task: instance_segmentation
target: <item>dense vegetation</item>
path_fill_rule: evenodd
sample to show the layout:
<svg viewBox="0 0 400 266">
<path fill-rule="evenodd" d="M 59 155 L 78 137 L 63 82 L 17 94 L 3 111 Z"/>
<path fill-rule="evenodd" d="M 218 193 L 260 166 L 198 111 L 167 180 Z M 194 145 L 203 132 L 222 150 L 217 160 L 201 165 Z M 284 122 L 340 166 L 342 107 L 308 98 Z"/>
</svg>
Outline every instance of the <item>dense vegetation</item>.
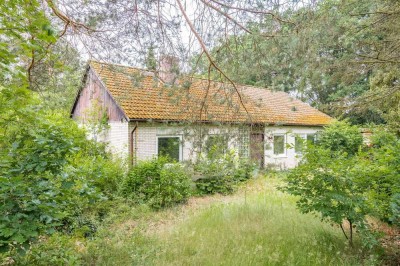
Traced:
<svg viewBox="0 0 400 266">
<path fill-rule="evenodd" d="M 311 215 L 300 214 L 295 206 L 296 198 L 277 191 L 275 187 L 283 184 L 282 179 L 271 176 L 254 179 L 233 196 L 198 198 L 191 201 L 192 206 L 181 206 L 154 212 L 141 205 L 133 205 L 128 202 L 119 202 L 110 206 L 109 216 L 104 219 L 95 236 L 90 238 L 57 234 L 42 239 L 34 244 L 25 256 L 14 252 L 12 258 L 20 265 L 29 264 L 42 265 L 57 264 L 80 265 L 108 265 L 112 264 L 125 265 L 136 264 L 140 265 L 221 264 L 260 264 L 279 265 L 286 264 L 309 265 L 375 265 L 380 263 L 379 253 L 373 253 L 361 248 L 361 240 L 357 234 L 354 241 L 355 248 L 351 249 L 343 239 L 340 228 L 332 226 Z"/>
<path fill-rule="evenodd" d="M 295 9 L 288 9 L 281 13 L 284 20 L 291 23 L 277 23 L 274 17 L 267 17 L 263 20 L 251 23 L 248 27 L 252 32 L 221 40 L 211 51 L 217 65 L 222 69 L 236 82 L 289 92 L 325 112 L 337 118 L 349 118 L 352 123 L 361 124 L 370 122 L 379 123 L 388 123 L 398 130 L 399 76 L 399 50 L 397 45 L 400 29 L 398 25 L 400 4 L 398 0 L 350 0 L 346 1 L 334 0 L 316 1 L 315 6 Z M 199 71 L 207 78 L 210 64 L 203 54 L 199 65 L 197 59 L 193 62 L 199 66 Z M 218 70 L 210 68 L 213 79 L 221 75 Z M 276 34 L 266 36 L 270 31 Z"/>
<path fill-rule="evenodd" d="M 369 145 L 363 145 L 363 139 L 358 127 L 350 125 L 346 122 L 336 122 L 327 127 L 320 135 L 318 145 L 309 145 L 306 150 L 299 166 L 290 172 L 287 178 L 289 183 L 283 189 L 291 194 L 300 196 L 297 205 L 303 213 L 316 212 L 321 214 L 322 218 L 342 226 L 343 221 L 347 221 L 349 226 L 349 235 L 342 231 L 352 244 L 353 228 L 361 232 L 372 241 L 368 224 L 366 220 L 367 214 L 393 224 L 400 225 L 400 218 L 399 214 L 400 176 L 398 163 L 400 159 L 398 153 L 400 141 L 394 134 L 378 128 L 370 141 Z M 364 244 L 374 244 L 365 240 Z"/>
<path fill-rule="evenodd" d="M 191 179 L 186 170 L 180 163 L 168 163 L 168 158 L 161 157 L 147 161 L 139 162 L 129 173 L 124 179 L 121 184 L 120 194 L 124 196 L 124 197 L 133 198 L 136 203 L 146 203 L 155 208 L 159 208 L 171 206 L 175 204 L 187 201 L 191 190 Z"/>
</svg>

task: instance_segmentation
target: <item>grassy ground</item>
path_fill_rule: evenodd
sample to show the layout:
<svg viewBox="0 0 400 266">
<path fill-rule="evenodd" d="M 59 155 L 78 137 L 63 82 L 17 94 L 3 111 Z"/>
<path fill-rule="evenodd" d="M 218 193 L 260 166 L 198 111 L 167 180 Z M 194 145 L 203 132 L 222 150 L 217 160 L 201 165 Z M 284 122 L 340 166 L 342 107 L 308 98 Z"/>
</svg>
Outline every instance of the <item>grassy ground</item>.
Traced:
<svg viewBox="0 0 400 266">
<path fill-rule="evenodd" d="M 191 199 L 188 204 L 156 213 L 140 209 L 125 210 L 125 215 L 117 219 L 100 230 L 96 238 L 88 242 L 82 250 L 84 263 L 91 265 L 374 265 L 379 263 L 373 255 L 363 252 L 358 241 L 353 249 L 349 247 L 339 229 L 322 222 L 316 216 L 300 214 L 295 208 L 295 199 L 276 190 L 276 186 L 280 181 L 276 178 L 259 178 L 252 181 L 233 196 L 215 196 Z"/>
</svg>

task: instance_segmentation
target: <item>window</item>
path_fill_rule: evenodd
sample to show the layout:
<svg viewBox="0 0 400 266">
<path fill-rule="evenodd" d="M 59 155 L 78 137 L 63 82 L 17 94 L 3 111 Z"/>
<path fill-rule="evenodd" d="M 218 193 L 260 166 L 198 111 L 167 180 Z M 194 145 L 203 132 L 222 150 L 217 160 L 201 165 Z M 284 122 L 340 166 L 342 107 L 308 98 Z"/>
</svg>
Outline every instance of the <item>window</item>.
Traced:
<svg viewBox="0 0 400 266">
<path fill-rule="evenodd" d="M 307 134 L 307 142 L 309 142 L 313 144 L 317 143 L 316 142 L 316 137 L 317 135 L 313 133 L 311 134 Z"/>
<path fill-rule="evenodd" d="M 205 151 L 207 155 L 212 157 L 224 154 L 227 152 L 228 148 L 228 143 L 227 138 L 223 135 L 209 135 L 206 141 L 205 146 Z"/>
<path fill-rule="evenodd" d="M 274 135 L 273 144 L 273 151 L 275 155 L 284 155 L 285 153 L 285 135 Z"/>
<path fill-rule="evenodd" d="M 305 135 L 301 134 L 300 136 L 300 134 L 296 134 L 295 137 L 295 153 L 297 153 L 299 154 L 303 152 L 304 148 L 304 147 L 306 144 L 305 139 Z"/>
<path fill-rule="evenodd" d="M 249 158 L 249 131 L 246 129 L 239 129 L 238 141 L 239 153 L 239 157 L 242 158 Z"/>
<path fill-rule="evenodd" d="M 180 138 L 178 137 L 158 137 L 158 156 L 166 156 L 173 160 L 178 161 L 182 160 L 181 159 Z"/>
<path fill-rule="evenodd" d="M 295 153 L 301 154 L 304 150 L 304 149 L 307 145 L 307 143 L 310 143 L 315 144 L 316 138 L 316 134 L 312 133 L 308 134 L 296 134 L 295 137 Z"/>
</svg>

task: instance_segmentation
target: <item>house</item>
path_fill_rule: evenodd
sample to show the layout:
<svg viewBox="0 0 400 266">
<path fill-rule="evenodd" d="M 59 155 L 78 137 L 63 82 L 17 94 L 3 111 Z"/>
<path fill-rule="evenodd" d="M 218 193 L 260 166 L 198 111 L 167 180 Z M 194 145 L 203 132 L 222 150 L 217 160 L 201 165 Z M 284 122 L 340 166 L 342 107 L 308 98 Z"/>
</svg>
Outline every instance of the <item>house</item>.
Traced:
<svg viewBox="0 0 400 266">
<path fill-rule="evenodd" d="M 165 154 L 180 161 L 195 160 L 201 154 L 208 152 L 211 144 L 222 150 L 234 150 L 238 156 L 250 158 L 261 167 L 272 165 L 282 168 L 290 168 L 296 165 L 301 155 L 301 144 L 303 139 L 313 140 L 317 131 L 331 122 L 332 118 L 301 101 L 293 98 L 285 92 L 275 92 L 267 89 L 219 82 L 189 77 L 178 80 L 171 69 L 172 63 L 168 61 L 162 65 L 159 74 L 131 67 L 92 61 L 88 64 L 82 87 L 79 91 L 71 111 L 71 117 L 84 124 L 90 122 L 90 110 L 97 108 L 108 123 L 108 127 L 98 139 L 108 142 L 112 151 L 123 156 L 130 156 L 132 162 L 151 158 L 160 154 Z"/>
</svg>

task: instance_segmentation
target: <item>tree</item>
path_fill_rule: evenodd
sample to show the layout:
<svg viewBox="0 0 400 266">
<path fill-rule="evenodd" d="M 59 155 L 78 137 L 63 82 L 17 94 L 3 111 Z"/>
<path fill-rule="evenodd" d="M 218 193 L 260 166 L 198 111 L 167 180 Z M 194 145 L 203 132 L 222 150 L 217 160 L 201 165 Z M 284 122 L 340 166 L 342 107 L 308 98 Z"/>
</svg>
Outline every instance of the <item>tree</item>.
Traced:
<svg viewBox="0 0 400 266">
<path fill-rule="evenodd" d="M 155 56 L 154 47 L 152 46 L 150 46 L 147 53 L 146 60 L 145 65 L 146 63 L 146 69 L 150 70 L 155 71 L 157 67 L 157 62 Z"/>
<path fill-rule="evenodd" d="M 354 155 L 362 143 L 361 135 L 357 127 L 351 126 L 347 123 L 343 122 L 337 122 L 327 128 L 320 136 L 321 141 L 319 145 L 315 146 L 309 145 L 306 150 L 300 164 L 297 168 L 290 172 L 287 178 L 288 183 L 282 188 L 289 193 L 300 197 L 296 204 L 301 212 L 306 213 L 319 213 L 322 220 L 327 220 L 339 225 L 351 246 L 353 243 L 353 228 L 365 229 L 367 225 L 364 217 L 369 213 L 368 205 L 365 197 L 363 188 L 356 182 L 356 175 L 352 169 L 357 163 L 357 157 Z M 347 235 L 343 224 L 343 220 L 348 222 L 349 233 Z"/>
<path fill-rule="evenodd" d="M 270 38 L 264 38 L 262 32 L 268 32 L 277 27 L 275 21 L 267 18 L 259 22 L 253 22 L 251 26 L 252 32 L 223 39 L 210 51 L 218 65 L 237 82 L 250 85 L 262 86 L 274 90 L 283 90 L 304 100 L 321 110 L 337 118 L 349 118 L 352 123 L 361 124 L 369 122 L 380 123 L 388 122 L 394 123 L 397 111 L 398 95 L 398 63 L 395 59 L 399 52 L 395 40 L 399 33 L 397 25 L 399 5 L 397 1 L 382 1 L 378 2 L 369 0 L 343 2 L 334 0 L 318 1 L 314 8 L 310 7 L 283 10 L 280 15 L 291 23 L 279 25 L 279 34 Z M 201 61 L 200 73 L 207 76 L 209 63 Z M 390 95 L 390 101 L 384 100 L 387 95 Z M 214 77 L 218 77 L 218 73 L 214 72 Z"/>
<path fill-rule="evenodd" d="M 308 146 L 299 166 L 290 172 L 287 178 L 289 183 L 282 188 L 289 193 L 301 197 L 297 202 L 298 209 L 305 213 L 312 212 L 321 214 L 322 219 L 330 221 L 340 226 L 351 244 L 353 237 L 353 227 L 370 236 L 369 226 L 365 218 L 371 216 L 392 224 L 400 224 L 400 207 L 399 203 L 400 187 L 399 157 L 398 152 L 400 141 L 396 135 L 382 127 L 377 127 L 372 138 L 369 147 L 362 145 L 363 140 L 359 130 L 356 126 L 352 126 L 347 122 L 336 122 L 331 125 L 322 133 L 316 146 Z M 342 222 L 347 221 L 349 226 L 350 234 L 346 234 Z"/>
<path fill-rule="evenodd" d="M 388 223 L 398 225 L 400 224 L 400 206 L 399 202 L 400 192 L 400 157 L 398 153 L 400 146 L 400 139 L 393 133 L 382 127 L 378 127 L 373 130 L 373 135 L 371 139 L 370 147 L 359 153 L 357 164 L 354 164 L 353 171 L 356 175 L 356 181 L 364 191 L 372 215 Z"/>
</svg>

